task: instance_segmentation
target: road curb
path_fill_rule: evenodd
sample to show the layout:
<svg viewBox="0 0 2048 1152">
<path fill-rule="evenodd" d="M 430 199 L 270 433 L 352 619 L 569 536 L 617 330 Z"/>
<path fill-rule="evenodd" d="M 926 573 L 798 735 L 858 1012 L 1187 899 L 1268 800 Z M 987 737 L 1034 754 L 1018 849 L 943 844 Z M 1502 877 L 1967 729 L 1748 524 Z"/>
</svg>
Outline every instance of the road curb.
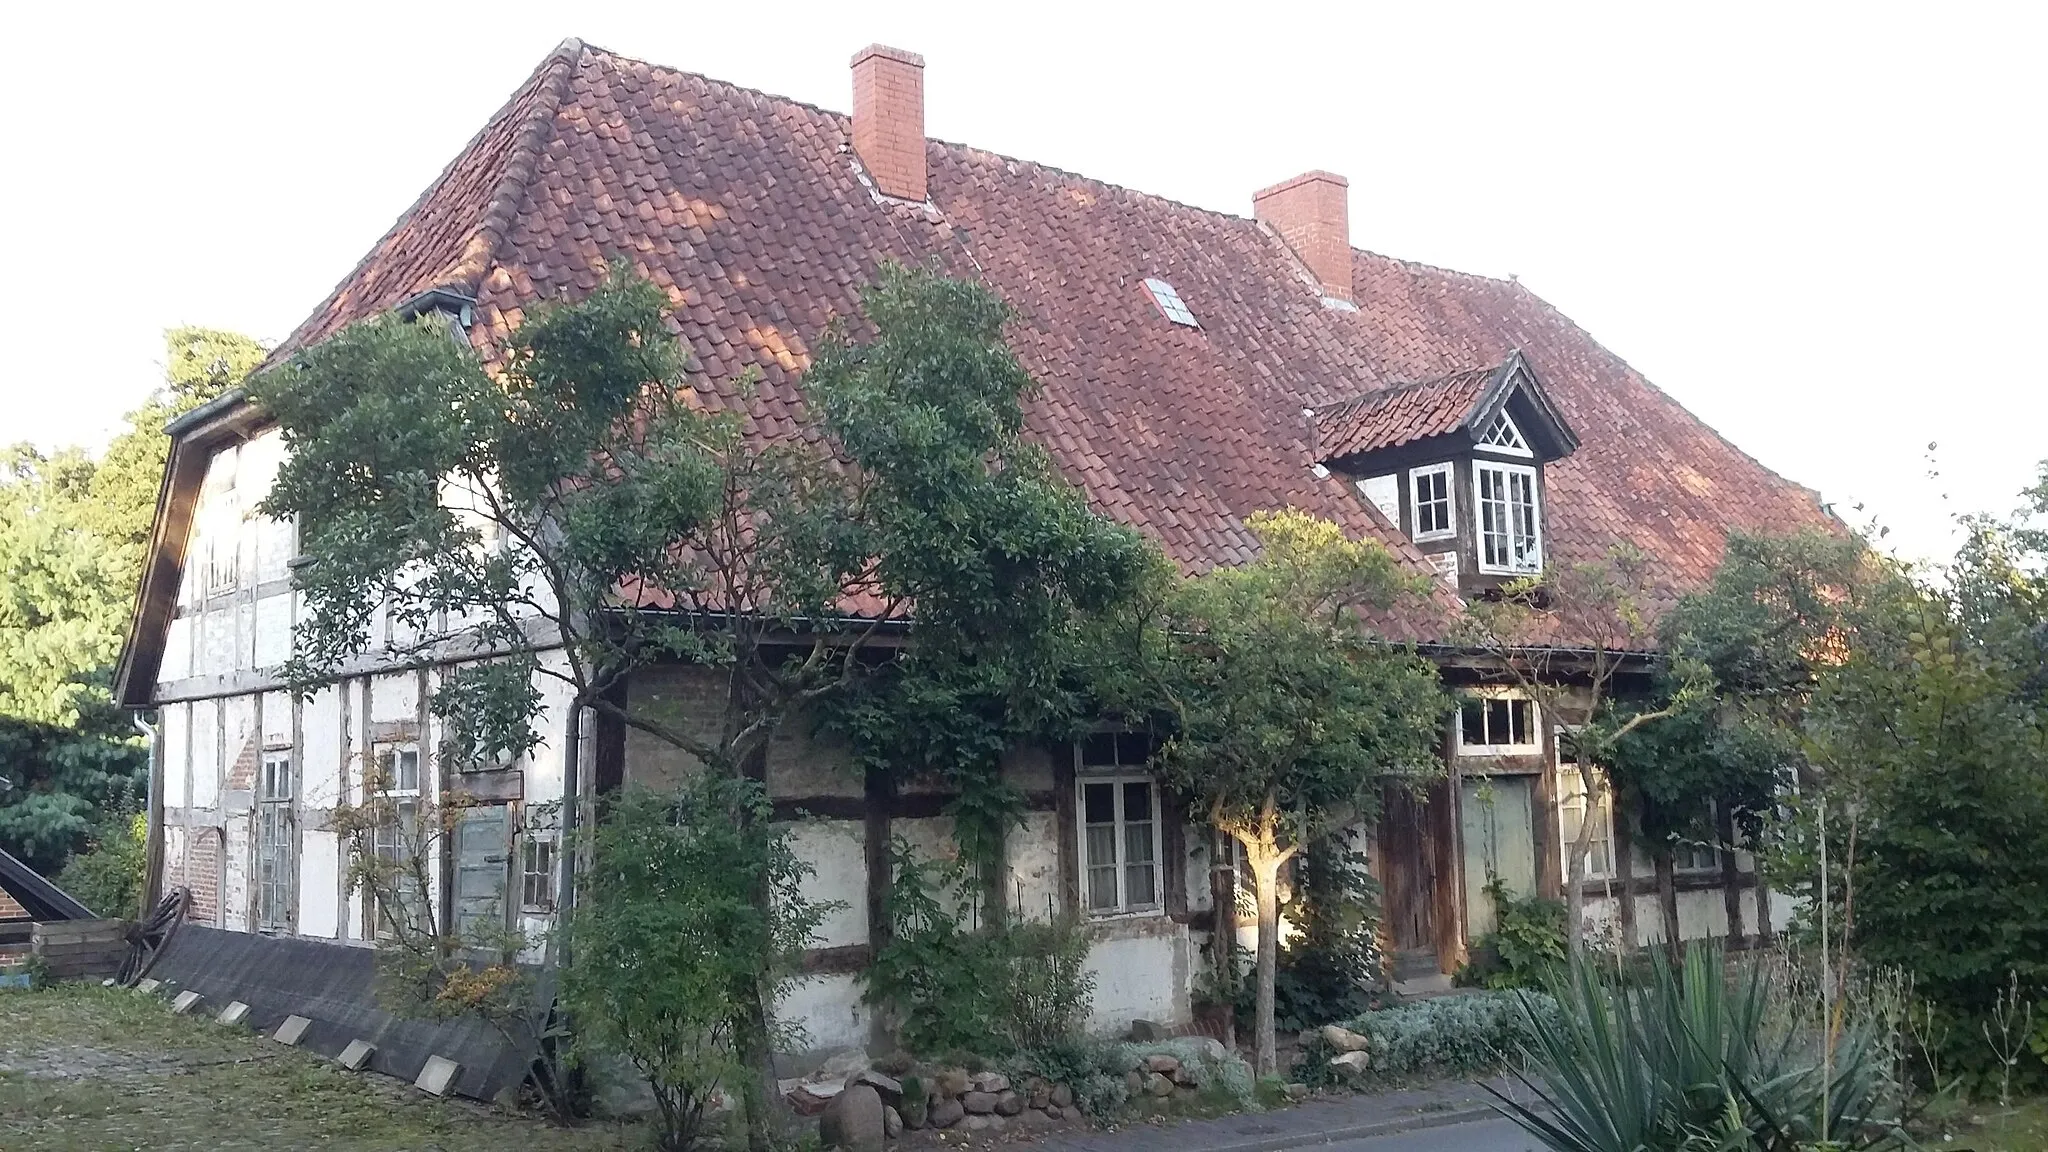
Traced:
<svg viewBox="0 0 2048 1152">
<path fill-rule="evenodd" d="M 1502 1114 L 1490 1104 L 1476 1104 L 1306 1132 L 1279 1133 L 1222 1144 L 1205 1144 L 1189 1152 L 1281 1152 L 1285 1150 L 1451 1126 L 1481 1120 L 1498 1118 Z"/>
</svg>

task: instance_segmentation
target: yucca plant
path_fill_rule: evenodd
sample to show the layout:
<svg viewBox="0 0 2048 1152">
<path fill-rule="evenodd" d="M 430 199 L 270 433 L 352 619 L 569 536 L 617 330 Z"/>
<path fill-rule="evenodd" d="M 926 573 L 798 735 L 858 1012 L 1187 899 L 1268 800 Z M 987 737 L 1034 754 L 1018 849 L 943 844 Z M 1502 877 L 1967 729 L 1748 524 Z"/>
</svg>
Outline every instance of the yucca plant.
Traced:
<svg viewBox="0 0 2048 1152">
<path fill-rule="evenodd" d="M 1752 963 L 1730 978 L 1719 947 L 1701 942 L 1690 947 L 1682 964 L 1654 953 L 1644 975 L 1633 978 L 1608 973 L 1592 964 L 1575 963 L 1556 991 L 1562 1015 L 1530 1030 L 1523 1050 L 1529 1071 L 1517 1074 L 1536 1099 L 1527 1105 L 1500 1095 L 1499 1109 L 1554 1152 L 1781 1152 L 1820 1147 L 1875 1149 L 1911 1146 L 1896 1121 L 1899 1092 L 1880 1053 L 1876 1023 L 1860 1015 L 1838 1023 L 1831 1060 L 1822 1058 L 1826 1035 L 1822 1020 L 1786 999 L 1785 988 Z"/>
</svg>

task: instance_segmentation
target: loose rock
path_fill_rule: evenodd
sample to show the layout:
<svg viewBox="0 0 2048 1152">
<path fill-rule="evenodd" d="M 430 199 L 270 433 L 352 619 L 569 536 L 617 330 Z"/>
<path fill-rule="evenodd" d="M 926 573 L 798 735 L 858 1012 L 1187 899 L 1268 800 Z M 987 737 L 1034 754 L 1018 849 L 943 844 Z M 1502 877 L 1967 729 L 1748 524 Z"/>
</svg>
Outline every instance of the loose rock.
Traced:
<svg viewBox="0 0 2048 1152">
<path fill-rule="evenodd" d="M 1370 1047 L 1370 1040 L 1363 1035 L 1337 1025 L 1333 1024 L 1323 1027 L 1320 1031 L 1321 1038 L 1332 1048 L 1341 1053 L 1365 1051 Z"/>
<path fill-rule="evenodd" d="M 1151 1073 L 1147 1079 L 1146 1091 L 1151 1095 L 1157 1097 L 1163 1097 L 1171 1095 L 1175 1089 L 1173 1082 L 1169 1077 L 1160 1073 Z"/>
<path fill-rule="evenodd" d="M 1165 1027 L 1155 1022 L 1136 1018 L 1131 1024 L 1129 1035 L 1132 1041 L 1142 1043 L 1168 1039 L 1168 1032 Z"/>
<path fill-rule="evenodd" d="M 900 1137 L 904 1129 L 905 1125 L 902 1117 L 896 1108 L 885 1106 L 883 1114 L 884 1124 L 883 1128 L 885 1137 L 892 1139 Z"/>
<path fill-rule="evenodd" d="M 1050 1101 L 1052 1105 L 1063 1109 L 1073 1105 L 1073 1093 L 1070 1086 L 1063 1084 L 1057 1084 L 1052 1087 L 1050 1094 Z"/>
<path fill-rule="evenodd" d="M 1145 1058 L 1144 1066 L 1149 1072 L 1171 1074 L 1179 1070 L 1181 1063 L 1179 1059 L 1169 1054 L 1154 1054 Z"/>
<path fill-rule="evenodd" d="M 987 1115 L 995 1111 L 998 1098 L 995 1094 L 981 1091 L 970 1091 L 961 1098 L 961 1102 L 968 1115 Z"/>
<path fill-rule="evenodd" d="M 930 1127 L 936 1129 L 950 1128 L 961 1121 L 965 1114 L 963 1105 L 958 1099 L 944 1098 L 930 1108 L 927 1117 L 927 1122 Z"/>
<path fill-rule="evenodd" d="M 1000 1116 L 1015 1116 L 1024 1110 L 1024 1100 L 1014 1091 L 1006 1091 L 997 1095 L 993 1111 Z"/>
<path fill-rule="evenodd" d="M 881 1072 L 870 1069 L 855 1074 L 853 1082 L 867 1085 L 874 1088 L 882 1098 L 885 1104 L 892 1104 L 900 1100 L 904 1094 L 904 1088 L 901 1082 Z"/>
<path fill-rule="evenodd" d="M 938 1093 L 943 1097 L 958 1097 L 970 1090 L 971 1083 L 969 1075 L 963 1068 L 946 1068 L 934 1074 L 933 1081 Z"/>
<path fill-rule="evenodd" d="M 1329 1066 L 1354 1075 L 1362 1073 L 1370 1067 L 1370 1054 L 1364 1051 L 1350 1051 L 1330 1059 Z"/>
<path fill-rule="evenodd" d="M 1134 1094 L 1144 1090 L 1146 1082 L 1145 1074 L 1133 1069 L 1125 1074 L 1125 1081 L 1128 1090 Z"/>
<path fill-rule="evenodd" d="M 991 1093 L 999 1093 L 1009 1090 L 1011 1086 L 1009 1079 L 1000 1073 L 986 1072 L 975 1075 L 973 1085 L 976 1090 Z"/>
<path fill-rule="evenodd" d="M 1289 1100 L 1299 1102 L 1306 1099 L 1310 1094 L 1310 1088 L 1304 1083 L 1295 1082 L 1284 1085 L 1284 1091 Z"/>
<path fill-rule="evenodd" d="M 884 1109 L 878 1094 L 867 1085 L 856 1085 L 837 1095 L 820 1116 L 820 1139 L 825 1146 L 864 1152 L 874 1152 L 882 1147 L 885 1137 L 885 1122 Z"/>
<path fill-rule="evenodd" d="M 963 1125 L 966 1129 L 974 1131 L 982 1131 L 1000 1126 L 1002 1121 L 994 1115 L 970 1114 L 964 1118 Z"/>
<path fill-rule="evenodd" d="M 814 1082 L 837 1080 L 843 1081 L 869 1068 L 870 1060 L 864 1051 L 856 1048 L 843 1050 L 832 1055 L 807 1079 Z"/>
</svg>

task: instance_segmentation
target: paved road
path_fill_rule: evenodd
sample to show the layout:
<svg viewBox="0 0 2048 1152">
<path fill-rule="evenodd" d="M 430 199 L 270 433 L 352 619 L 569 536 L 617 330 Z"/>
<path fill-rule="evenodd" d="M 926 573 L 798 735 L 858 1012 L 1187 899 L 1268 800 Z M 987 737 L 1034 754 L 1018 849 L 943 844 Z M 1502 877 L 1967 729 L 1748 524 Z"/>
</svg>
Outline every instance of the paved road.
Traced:
<svg viewBox="0 0 2048 1152">
<path fill-rule="evenodd" d="M 1519 1127 L 1503 1118 L 1411 1131 L 1364 1139 L 1312 1146 L 1320 1152 L 1531 1152 L 1539 1146 Z"/>
</svg>

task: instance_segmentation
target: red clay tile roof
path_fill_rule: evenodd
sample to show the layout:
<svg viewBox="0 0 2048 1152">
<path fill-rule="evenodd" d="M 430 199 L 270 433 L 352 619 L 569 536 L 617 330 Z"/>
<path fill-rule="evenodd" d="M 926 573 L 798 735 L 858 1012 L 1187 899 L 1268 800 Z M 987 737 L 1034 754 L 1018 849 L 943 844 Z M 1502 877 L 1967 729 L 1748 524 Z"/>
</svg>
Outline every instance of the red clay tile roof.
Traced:
<svg viewBox="0 0 2048 1152">
<path fill-rule="evenodd" d="M 1468 422 L 1500 370 L 1500 366 L 1468 370 L 1431 380 L 1397 386 L 1314 410 L 1316 454 L 1324 461 L 1396 447 L 1456 431 Z"/>
<path fill-rule="evenodd" d="M 1337 475 L 1317 475 L 1308 410 L 1390 386 L 1499 364 L 1519 347 L 1583 445 L 1550 469 L 1546 539 L 1554 562 L 1596 558 L 1624 538 L 1655 558 L 1672 592 L 1705 580 L 1718 562 L 1727 530 L 1825 523 L 1815 497 L 1736 450 L 1568 320 L 1519 285 L 1356 252 L 1353 312 L 1329 309 L 1288 249 L 1265 226 L 957 144 L 928 142 L 930 210 L 875 196 L 853 153 L 847 116 L 569 42 L 559 47 L 279 352 L 285 354 L 432 287 L 477 297 L 473 342 L 488 356 L 532 301 L 594 287 L 601 258 L 620 253 L 671 294 L 678 334 L 688 342 L 718 404 L 742 404 L 757 436 L 813 436 L 796 389 L 813 341 L 836 318 L 858 319 L 858 292 L 883 260 L 930 262 L 988 283 L 1013 307 L 1012 347 L 1042 387 L 1028 407 L 1028 427 L 1101 511 L 1153 534 L 1176 560 L 1193 569 L 1249 559 L 1255 546 L 1242 521 L 1250 512 L 1293 505 L 1389 541 L 1415 561 L 1404 539 Z M 1202 326 L 1173 325 L 1149 302 L 1144 278 L 1171 282 Z M 763 374 L 750 399 L 717 387 L 751 366 Z"/>
</svg>

